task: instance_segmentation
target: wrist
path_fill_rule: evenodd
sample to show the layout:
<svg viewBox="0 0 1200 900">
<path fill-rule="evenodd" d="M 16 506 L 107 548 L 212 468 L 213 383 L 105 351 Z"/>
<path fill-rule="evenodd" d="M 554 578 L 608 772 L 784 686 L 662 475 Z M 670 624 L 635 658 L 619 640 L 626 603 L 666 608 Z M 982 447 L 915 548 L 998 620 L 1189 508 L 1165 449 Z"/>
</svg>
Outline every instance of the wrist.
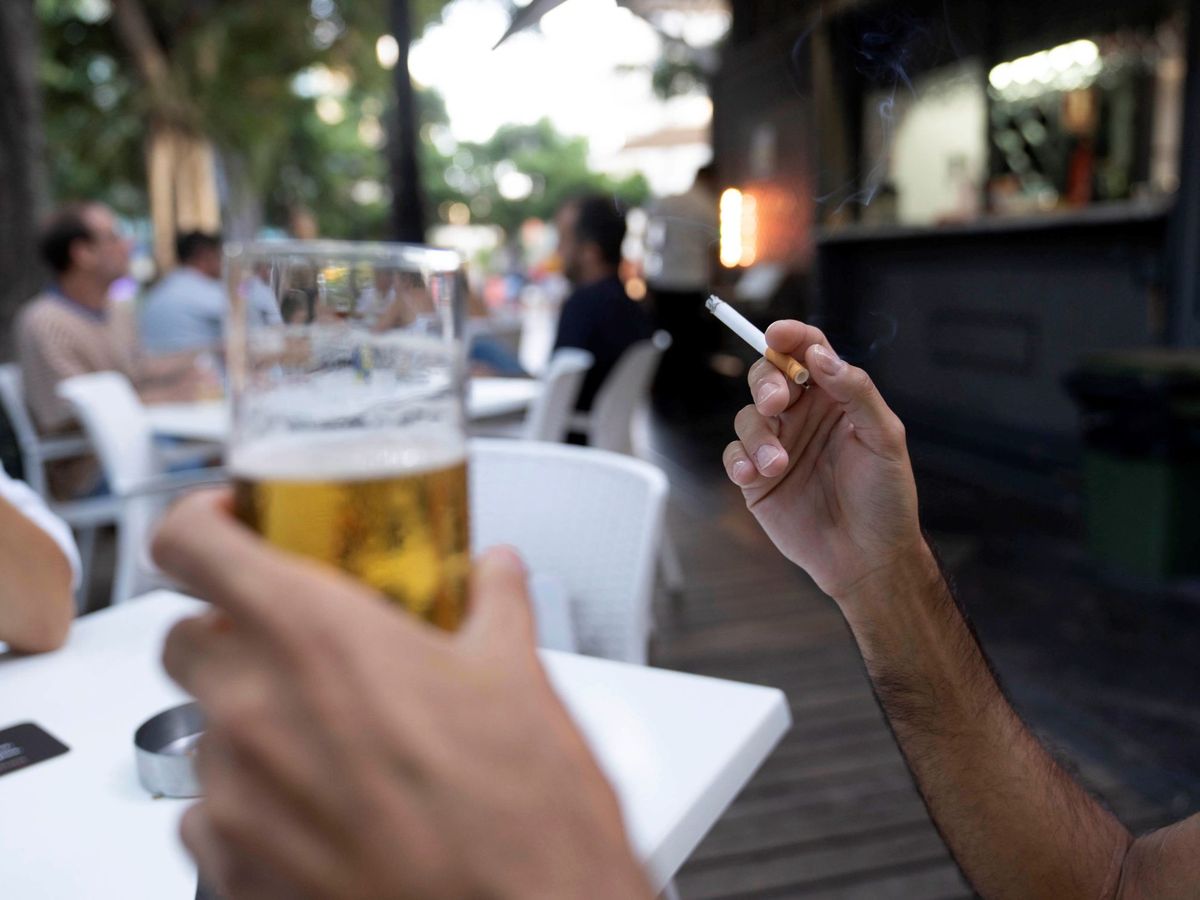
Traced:
<svg viewBox="0 0 1200 900">
<path fill-rule="evenodd" d="M 924 599 L 940 595 L 944 590 L 945 581 L 934 555 L 923 537 L 918 536 L 910 545 L 901 550 L 843 591 L 833 597 L 853 630 L 857 633 L 863 625 L 906 613 L 915 604 L 921 604 Z"/>
</svg>

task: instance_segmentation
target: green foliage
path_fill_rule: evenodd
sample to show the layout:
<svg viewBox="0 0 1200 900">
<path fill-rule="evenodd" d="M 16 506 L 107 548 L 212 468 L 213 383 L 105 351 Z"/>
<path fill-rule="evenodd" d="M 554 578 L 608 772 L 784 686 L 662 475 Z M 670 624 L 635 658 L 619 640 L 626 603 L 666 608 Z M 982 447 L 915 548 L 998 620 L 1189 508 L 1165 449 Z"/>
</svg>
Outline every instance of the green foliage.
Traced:
<svg viewBox="0 0 1200 900">
<path fill-rule="evenodd" d="M 460 143 L 453 153 L 436 161 L 442 172 L 428 172 L 427 191 L 439 205 L 456 201 L 468 203 L 474 220 L 497 224 L 511 233 L 529 218 L 549 219 L 566 198 L 589 190 L 610 193 L 632 205 L 642 204 L 649 195 L 648 185 L 641 174 L 618 180 L 591 170 L 588 161 L 588 145 L 586 139 L 565 136 L 556 131 L 547 119 L 534 124 L 502 126 L 486 143 Z M 506 173 L 527 176 L 531 184 L 528 196 L 510 200 L 501 193 L 500 184 Z"/>
<path fill-rule="evenodd" d="M 42 58 L 39 72 L 43 96 L 48 172 L 53 195 L 58 200 L 101 197 L 126 216 L 143 215 L 147 204 L 141 146 L 144 135 L 144 118 L 136 82 L 124 65 L 122 52 L 105 18 L 93 23 L 81 17 L 85 5 L 67 0 L 39 0 L 37 8 L 42 24 Z"/>
<path fill-rule="evenodd" d="M 314 211 L 323 233 L 333 237 L 370 238 L 387 236 L 388 164 L 379 134 L 389 120 L 392 73 L 381 69 L 375 57 L 375 39 L 387 31 L 388 0 L 140 0 L 169 61 L 171 83 L 190 104 L 195 125 L 219 147 L 233 191 L 248 191 L 257 197 L 267 225 L 285 226 L 290 208 L 303 205 Z M 149 98 L 115 33 L 107 0 L 37 0 L 43 39 L 42 81 L 52 190 L 57 199 L 93 197 L 107 201 L 127 217 L 145 216 L 147 207 L 143 154 Z M 642 176 L 617 181 L 590 171 L 586 140 L 559 135 L 549 122 L 502 128 L 484 144 L 456 144 L 449 139 L 445 106 L 436 92 L 419 91 L 420 162 L 431 222 L 457 201 L 470 205 L 474 221 L 497 223 L 511 233 L 528 217 L 548 218 L 567 195 L 586 190 L 610 192 L 631 203 L 643 202 L 649 191 Z M 334 98 L 341 115 L 319 117 L 315 97 L 297 95 L 296 77 L 319 66 L 344 78 L 344 91 Z M 416 34 L 439 17 L 448 0 L 409 0 Z M 507 200 L 500 192 L 497 179 L 507 171 L 527 175 L 532 182 L 528 197 Z"/>
</svg>

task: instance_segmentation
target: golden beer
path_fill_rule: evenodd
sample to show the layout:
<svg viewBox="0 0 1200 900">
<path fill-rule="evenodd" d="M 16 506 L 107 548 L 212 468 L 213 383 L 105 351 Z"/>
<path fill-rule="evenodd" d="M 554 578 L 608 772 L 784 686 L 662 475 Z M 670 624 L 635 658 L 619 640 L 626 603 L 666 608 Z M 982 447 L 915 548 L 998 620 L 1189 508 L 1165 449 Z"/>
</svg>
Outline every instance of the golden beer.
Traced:
<svg viewBox="0 0 1200 900">
<path fill-rule="evenodd" d="M 470 560 L 467 471 L 463 450 L 435 442 L 405 443 L 378 436 L 342 436 L 307 442 L 298 437 L 251 446 L 232 459 L 236 513 L 240 519 L 281 549 L 335 565 L 430 623 L 449 630 L 458 628 L 465 607 Z"/>
</svg>

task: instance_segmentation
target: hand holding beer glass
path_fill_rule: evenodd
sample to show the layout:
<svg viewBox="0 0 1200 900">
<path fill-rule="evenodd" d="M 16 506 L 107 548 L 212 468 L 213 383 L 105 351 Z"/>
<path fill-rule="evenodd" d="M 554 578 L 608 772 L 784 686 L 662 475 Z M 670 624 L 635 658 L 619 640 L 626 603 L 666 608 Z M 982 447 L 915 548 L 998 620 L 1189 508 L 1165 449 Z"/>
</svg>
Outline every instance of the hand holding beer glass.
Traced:
<svg viewBox="0 0 1200 900">
<path fill-rule="evenodd" d="M 230 245 L 226 251 L 226 274 L 232 307 L 228 340 L 228 368 L 235 414 L 229 456 L 238 517 L 277 547 L 342 568 L 414 614 L 444 629 L 457 629 L 464 610 L 470 562 L 464 407 L 465 353 L 462 338 L 461 260 L 453 252 L 405 245 L 299 241 Z M 282 322 L 259 314 L 266 299 L 277 304 Z"/>
</svg>

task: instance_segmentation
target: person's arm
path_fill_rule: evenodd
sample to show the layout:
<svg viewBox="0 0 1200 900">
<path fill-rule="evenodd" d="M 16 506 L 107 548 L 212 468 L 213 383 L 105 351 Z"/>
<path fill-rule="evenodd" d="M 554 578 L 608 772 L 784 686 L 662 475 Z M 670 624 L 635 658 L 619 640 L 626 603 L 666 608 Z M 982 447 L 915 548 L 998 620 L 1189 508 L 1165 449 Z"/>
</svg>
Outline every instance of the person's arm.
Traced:
<svg viewBox="0 0 1200 900">
<path fill-rule="evenodd" d="M 193 349 L 157 354 L 147 354 L 141 353 L 137 356 L 135 384 L 140 391 L 159 388 L 167 385 L 176 384 L 193 376 L 199 355 L 220 349 L 220 344 L 214 344 L 212 348 Z"/>
<path fill-rule="evenodd" d="M 837 600 L 857 640 L 877 694 L 934 819 L 956 858 L 983 897 L 1059 898 L 1200 897 L 1200 816 L 1134 842 L 1127 830 L 1050 757 L 1009 705 L 930 552 L 926 551 L 884 569 Z"/>
<path fill-rule="evenodd" d="M 191 402 L 203 397 L 220 396 L 222 392 L 221 380 L 215 361 L 222 349 L 218 344 L 211 349 L 196 349 L 152 356 L 142 355 L 137 360 L 135 388 L 143 403 L 148 404 L 182 402 Z"/>
<path fill-rule="evenodd" d="M 973 634 L 959 610 L 920 532 L 915 491 L 902 423 L 886 405 L 866 373 L 839 360 L 819 330 L 792 321 L 771 326 L 767 340 L 774 349 L 805 359 L 815 386 L 804 392 L 763 360 L 752 368 L 750 380 L 756 403 L 740 412 L 735 425 L 739 439 L 725 450 L 725 469 L 774 543 L 838 603 L 860 647 L 877 694 L 937 826 L 976 891 L 987 898 L 1200 898 L 1200 817 L 1135 840 L 1121 824 L 1057 765 L 1024 725 L 1004 697 Z"/>
<path fill-rule="evenodd" d="M 56 649 L 64 643 L 74 612 L 74 602 L 72 593 L 73 569 L 67 555 L 54 538 L 9 500 L 0 494 L 0 639 L 19 652 L 36 653 Z"/>
</svg>

